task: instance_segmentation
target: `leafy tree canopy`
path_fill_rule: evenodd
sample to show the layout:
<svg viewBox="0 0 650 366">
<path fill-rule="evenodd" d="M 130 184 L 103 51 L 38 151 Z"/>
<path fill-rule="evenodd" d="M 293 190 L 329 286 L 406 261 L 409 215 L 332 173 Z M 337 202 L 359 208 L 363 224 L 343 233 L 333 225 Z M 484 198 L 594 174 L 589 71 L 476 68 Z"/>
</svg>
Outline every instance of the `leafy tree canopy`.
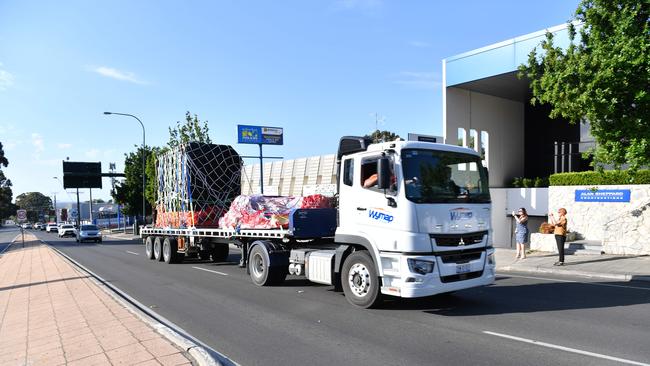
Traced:
<svg viewBox="0 0 650 366">
<path fill-rule="evenodd" d="M 394 141 L 395 139 L 400 138 L 400 136 L 393 132 L 387 131 L 381 131 L 377 129 L 377 130 L 368 135 L 366 135 L 363 137 L 372 139 L 374 143 L 381 142 Z"/>
<path fill-rule="evenodd" d="M 127 215 L 141 215 L 142 211 L 142 194 L 143 190 L 142 183 L 142 176 L 143 172 L 142 165 L 142 153 L 146 156 L 151 156 L 153 152 L 152 148 L 145 146 L 145 150 L 139 145 L 136 151 L 125 154 L 125 170 L 124 168 L 125 178 L 123 181 L 116 183 L 115 188 L 111 193 L 115 202 L 123 205 L 123 212 Z M 152 180 L 154 176 L 144 175 L 147 182 Z M 151 215 L 151 205 L 146 205 L 147 212 Z"/>
<path fill-rule="evenodd" d="M 634 0 L 583 0 L 577 9 L 574 18 L 578 27 L 570 22 L 569 29 L 571 45 L 565 50 L 555 46 L 552 34 L 548 33 L 545 41 L 541 45 L 541 51 L 534 50 L 530 53 L 527 65 L 520 66 L 520 76 L 526 76 L 531 80 L 532 104 L 549 103 L 552 107 L 550 118 L 561 116 L 574 124 L 587 119 L 591 126 L 591 132 L 598 145 L 592 152 L 596 165 L 613 164 L 618 168 L 623 164 L 629 164 L 631 169 L 635 170 L 642 166 L 650 164 L 650 43 L 650 2 Z"/>
<path fill-rule="evenodd" d="M 7 167 L 9 163 L 8 159 L 5 156 L 2 143 L 0 141 L 0 225 L 2 225 L 3 219 L 15 214 L 17 206 L 12 203 L 13 193 L 11 188 L 12 184 L 10 180 L 5 176 L 1 168 L 3 167 Z"/>
<path fill-rule="evenodd" d="M 27 210 L 27 214 L 28 220 L 34 222 L 39 221 L 41 215 L 45 214 L 49 214 L 52 209 L 53 211 L 53 206 L 51 198 L 39 192 L 28 192 L 20 194 L 16 198 L 16 205 L 18 208 Z"/>
<path fill-rule="evenodd" d="M 169 128 L 170 137 L 168 143 L 168 147 L 172 148 L 177 146 L 180 144 L 192 141 L 207 143 L 211 143 L 211 140 L 209 136 L 208 120 L 201 122 L 196 114 L 192 115 L 188 110 L 185 115 L 185 120 L 183 124 L 178 120 L 175 128 Z"/>
</svg>

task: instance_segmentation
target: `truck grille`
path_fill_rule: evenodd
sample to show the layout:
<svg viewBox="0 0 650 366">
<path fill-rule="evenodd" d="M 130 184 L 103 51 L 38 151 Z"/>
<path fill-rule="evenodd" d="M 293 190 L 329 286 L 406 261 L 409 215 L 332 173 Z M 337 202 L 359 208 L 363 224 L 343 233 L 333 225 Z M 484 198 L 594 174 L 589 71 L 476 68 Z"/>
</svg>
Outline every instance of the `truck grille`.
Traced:
<svg viewBox="0 0 650 366">
<path fill-rule="evenodd" d="M 479 232 L 462 234 L 430 234 L 430 237 L 435 240 L 437 246 L 449 247 L 464 246 L 477 244 L 482 242 L 486 234 L 487 236 L 487 231 L 483 231 Z"/>
<path fill-rule="evenodd" d="M 441 277 L 441 282 L 446 283 L 455 282 L 463 280 L 466 280 L 478 278 L 482 276 L 483 272 L 484 271 L 478 271 L 476 272 L 472 272 L 461 274 L 452 275 L 446 276 Z"/>
<path fill-rule="evenodd" d="M 459 252 L 454 252 L 453 254 L 443 255 L 445 254 L 440 255 L 442 262 L 446 264 L 453 263 L 459 263 L 457 264 L 467 263 L 471 261 L 480 259 L 483 252 L 483 250 L 477 250 L 479 251 L 473 250 L 475 251 Z"/>
</svg>

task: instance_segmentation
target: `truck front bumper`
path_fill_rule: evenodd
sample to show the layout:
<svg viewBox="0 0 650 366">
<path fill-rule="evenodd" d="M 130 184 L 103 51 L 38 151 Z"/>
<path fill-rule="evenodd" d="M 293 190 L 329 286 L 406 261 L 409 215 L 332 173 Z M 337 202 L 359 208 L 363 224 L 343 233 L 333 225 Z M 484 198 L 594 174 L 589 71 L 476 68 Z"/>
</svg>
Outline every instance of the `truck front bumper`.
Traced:
<svg viewBox="0 0 650 366">
<path fill-rule="evenodd" d="M 413 256 L 405 254 L 397 254 L 393 253 L 387 254 L 381 253 L 383 273 L 381 290 L 383 294 L 407 298 L 423 297 L 493 284 L 495 280 L 496 270 L 496 264 L 494 258 L 494 249 L 491 248 L 482 252 L 479 258 L 461 263 L 450 261 L 442 256 Z M 409 258 L 428 261 L 435 263 L 432 273 L 422 274 L 414 273 L 410 270 L 407 262 Z"/>
</svg>

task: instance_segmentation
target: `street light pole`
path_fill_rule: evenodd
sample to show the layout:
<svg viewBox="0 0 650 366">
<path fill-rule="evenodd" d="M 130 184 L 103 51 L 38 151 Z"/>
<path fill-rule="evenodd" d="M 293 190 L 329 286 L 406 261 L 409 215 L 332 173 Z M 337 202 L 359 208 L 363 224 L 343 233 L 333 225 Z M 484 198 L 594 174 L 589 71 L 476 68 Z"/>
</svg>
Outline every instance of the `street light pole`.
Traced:
<svg viewBox="0 0 650 366">
<path fill-rule="evenodd" d="M 142 191 L 143 189 L 142 196 L 142 212 L 144 224 L 146 225 L 146 217 L 145 194 L 146 185 L 145 178 L 145 170 L 146 152 L 145 148 L 146 144 L 145 135 L 145 129 L 144 125 L 141 120 L 137 117 L 133 115 L 124 113 L 108 112 L 104 112 L 105 115 L 115 115 L 128 116 L 133 118 L 137 120 L 140 124 L 142 128 L 142 134 L 143 138 L 142 147 Z"/>
</svg>

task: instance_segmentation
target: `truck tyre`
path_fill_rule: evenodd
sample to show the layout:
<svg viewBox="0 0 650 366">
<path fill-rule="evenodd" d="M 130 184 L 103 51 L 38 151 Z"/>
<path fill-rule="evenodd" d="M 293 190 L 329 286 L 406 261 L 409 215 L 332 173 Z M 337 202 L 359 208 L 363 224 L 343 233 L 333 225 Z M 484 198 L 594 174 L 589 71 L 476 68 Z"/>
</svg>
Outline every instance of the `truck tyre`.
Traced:
<svg viewBox="0 0 650 366">
<path fill-rule="evenodd" d="M 177 251 L 178 247 L 176 239 L 168 237 L 164 239 L 163 244 L 162 253 L 164 262 L 169 264 L 172 263 L 177 263 L 178 255 Z"/>
<path fill-rule="evenodd" d="M 269 255 L 266 249 L 263 245 L 255 245 L 250 253 L 248 264 L 250 276 L 254 284 L 258 286 L 271 286 L 281 284 L 285 279 L 288 272 L 286 268 L 279 266 L 271 267 Z"/>
<path fill-rule="evenodd" d="M 161 261 L 163 260 L 162 249 L 162 241 L 163 241 L 160 237 L 156 237 L 154 241 L 154 247 L 153 245 L 154 253 L 154 259 L 157 261 Z"/>
<path fill-rule="evenodd" d="M 380 285 L 380 280 L 377 274 L 375 265 L 371 257 L 367 251 L 355 251 L 346 258 L 341 271 L 341 280 L 346 299 L 353 305 L 363 308 L 370 308 L 376 306 L 381 302 Z"/>
<path fill-rule="evenodd" d="M 222 245 L 217 245 L 210 251 L 211 257 L 212 262 L 226 262 L 229 254 L 229 245 L 227 244 L 220 244 Z"/>
<path fill-rule="evenodd" d="M 200 250 L 198 253 L 198 255 L 199 259 L 203 260 L 207 260 L 206 261 L 211 259 L 211 251 L 209 250 Z"/>
<path fill-rule="evenodd" d="M 154 253 L 153 248 L 154 242 L 154 238 L 150 236 L 148 236 L 145 240 L 145 252 L 146 258 L 150 259 L 154 259 Z"/>
</svg>

